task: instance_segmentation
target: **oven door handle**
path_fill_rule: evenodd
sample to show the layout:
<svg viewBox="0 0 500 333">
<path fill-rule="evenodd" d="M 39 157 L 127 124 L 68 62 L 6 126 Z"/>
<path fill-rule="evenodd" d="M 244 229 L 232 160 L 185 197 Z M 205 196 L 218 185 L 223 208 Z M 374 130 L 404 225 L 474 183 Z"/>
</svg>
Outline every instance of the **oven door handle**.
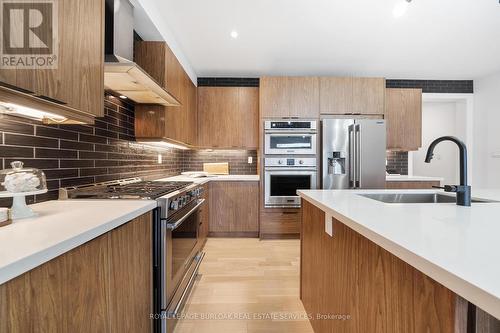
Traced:
<svg viewBox="0 0 500 333">
<path fill-rule="evenodd" d="M 174 222 L 167 223 L 166 226 L 168 230 L 174 230 L 180 226 L 190 215 L 194 212 L 204 203 L 205 199 L 199 199 L 197 202 L 197 204 L 183 216 L 181 218 Z"/>
</svg>

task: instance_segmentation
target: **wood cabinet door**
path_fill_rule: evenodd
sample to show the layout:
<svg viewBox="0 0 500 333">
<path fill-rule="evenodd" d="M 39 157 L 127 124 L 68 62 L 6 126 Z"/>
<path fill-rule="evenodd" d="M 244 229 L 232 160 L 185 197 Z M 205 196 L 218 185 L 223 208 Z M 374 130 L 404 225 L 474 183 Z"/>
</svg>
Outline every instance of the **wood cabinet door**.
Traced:
<svg viewBox="0 0 500 333">
<path fill-rule="evenodd" d="M 218 182 L 212 182 L 210 186 L 210 219 L 209 232 L 216 236 L 250 236 L 257 237 L 259 228 L 259 217 L 258 202 L 259 186 L 258 182 L 230 181 L 222 181 Z"/>
<path fill-rule="evenodd" d="M 385 115 L 387 130 L 387 149 L 410 151 L 418 150 L 422 145 L 422 89 L 391 88 L 386 90 L 386 111 Z"/>
<path fill-rule="evenodd" d="M 165 58 L 166 56 L 165 65 L 165 87 L 169 93 L 173 95 L 176 99 L 180 101 L 181 97 L 181 91 L 183 88 L 184 70 L 182 66 L 171 50 L 165 42 Z"/>
<path fill-rule="evenodd" d="M 353 90 L 352 94 L 353 98 L 352 103 L 352 112 L 355 114 L 378 115 L 383 115 L 385 111 L 385 78 L 353 78 L 352 84 Z"/>
<path fill-rule="evenodd" d="M 58 0 L 57 4 L 58 20 L 58 58 L 57 68 L 51 69 L 0 69 L 0 81 L 29 91 L 37 95 L 50 98 L 68 106 L 82 111 L 94 116 L 103 116 L 104 112 L 103 106 L 104 102 L 104 1 L 98 0 L 75 1 L 71 0 Z"/>
<path fill-rule="evenodd" d="M 108 299 L 110 290 L 108 281 L 108 235 L 105 234 L 62 255 L 0 286 L 0 332 L 61 332 L 110 332 Z"/>
<path fill-rule="evenodd" d="M 149 316 L 153 311 L 153 280 L 152 265 L 153 261 L 152 254 L 152 213 L 147 213 L 113 230 L 109 234 L 110 312 L 110 326 L 113 332 L 152 332 L 152 321 Z"/>
<path fill-rule="evenodd" d="M 266 118 L 286 118 L 290 117 L 309 118 L 317 118 L 319 115 L 319 79 L 316 77 L 262 77 L 260 80 L 260 109 L 261 117 Z"/>
<path fill-rule="evenodd" d="M 348 114 L 352 113 L 353 105 L 352 107 L 353 97 L 353 77 L 321 77 L 320 79 L 320 114 Z"/>
<path fill-rule="evenodd" d="M 167 46 L 165 42 L 155 41 L 134 41 L 134 61 L 143 69 L 159 84 L 163 87 L 167 87 L 167 73 L 166 69 L 167 59 Z"/>
<path fill-rule="evenodd" d="M 198 131 L 199 145 L 203 147 L 222 148 L 232 147 L 237 145 L 234 139 L 240 133 L 240 128 L 238 124 L 239 120 L 237 119 L 239 104 L 239 89 L 236 87 L 198 87 Z"/>
<path fill-rule="evenodd" d="M 234 115 L 234 122 L 232 128 L 228 128 L 227 131 L 231 132 L 233 129 L 235 137 L 232 140 L 232 146 L 236 148 L 254 149 L 258 149 L 259 117 L 259 88 L 255 87 L 238 87 L 238 107 Z"/>
</svg>

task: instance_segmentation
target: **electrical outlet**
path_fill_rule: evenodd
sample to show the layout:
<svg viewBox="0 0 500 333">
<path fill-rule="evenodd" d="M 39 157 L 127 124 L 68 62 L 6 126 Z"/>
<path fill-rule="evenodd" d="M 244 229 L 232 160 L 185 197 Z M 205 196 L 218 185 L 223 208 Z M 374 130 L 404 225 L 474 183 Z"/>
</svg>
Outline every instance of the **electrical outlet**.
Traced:
<svg viewBox="0 0 500 333">
<path fill-rule="evenodd" d="M 162 164 L 162 155 L 160 154 L 158 154 L 158 156 L 157 160 L 158 164 Z"/>
<path fill-rule="evenodd" d="M 248 164 L 252 164 L 253 162 L 253 157 L 252 156 L 248 156 Z"/>
</svg>

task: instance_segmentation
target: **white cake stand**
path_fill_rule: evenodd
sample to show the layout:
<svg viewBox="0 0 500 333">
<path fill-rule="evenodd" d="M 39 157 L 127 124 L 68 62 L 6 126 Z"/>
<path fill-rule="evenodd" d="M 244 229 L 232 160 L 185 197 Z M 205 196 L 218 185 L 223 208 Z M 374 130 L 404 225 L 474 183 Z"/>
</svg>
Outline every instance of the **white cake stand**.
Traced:
<svg viewBox="0 0 500 333">
<path fill-rule="evenodd" d="M 25 197 L 30 195 L 34 195 L 46 193 L 49 190 L 44 189 L 40 190 L 28 192 L 12 193 L 13 192 L 4 191 L 0 192 L 0 197 L 13 197 L 13 203 L 11 209 L 11 216 L 12 220 L 32 217 L 37 215 L 37 213 L 33 211 L 30 207 L 26 205 L 26 201 Z"/>
</svg>

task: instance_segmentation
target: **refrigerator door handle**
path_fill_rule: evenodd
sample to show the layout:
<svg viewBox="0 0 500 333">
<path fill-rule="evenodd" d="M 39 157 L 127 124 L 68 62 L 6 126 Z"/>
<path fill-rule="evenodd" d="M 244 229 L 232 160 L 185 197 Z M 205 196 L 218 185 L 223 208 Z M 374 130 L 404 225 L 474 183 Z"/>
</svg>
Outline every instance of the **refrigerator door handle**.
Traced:
<svg viewBox="0 0 500 333">
<path fill-rule="evenodd" d="M 355 125 L 350 125 L 348 126 L 349 156 L 348 160 L 349 162 L 349 187 L 351 188 L 355 188 L 355 182 L 356 178 L 355 169 L 355 144 L 356 146 L 355 139 Z"/>
<path fill-rule="evenodd" d="M 362 157 L 361 151 L 362 147 L 361 142 L 361 131 L 360 124 L 356 124 L 355 127 L 355 133 L 356 155 L 355 159 L 356 163 L 356 168 L 355 187 L 357 188 L 361 188 L 362 184 L 361 183 L 361 155 Z"/>
</svg>

